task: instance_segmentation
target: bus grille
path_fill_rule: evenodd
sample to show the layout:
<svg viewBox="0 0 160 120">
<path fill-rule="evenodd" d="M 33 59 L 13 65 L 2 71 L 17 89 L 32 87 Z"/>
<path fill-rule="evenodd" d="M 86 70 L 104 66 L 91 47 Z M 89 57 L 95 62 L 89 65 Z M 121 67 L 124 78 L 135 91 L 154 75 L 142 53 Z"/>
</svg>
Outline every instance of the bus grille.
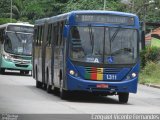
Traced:
<svg viewBox="0 0 160 120">
<path fill-rule="evenodd" d="M 85 73 L 86 72 L 91 74 L 92 73 L 107 74 L 115 74 L 119 73 L 122 69 L 123 68 L 102 68 L 90 67 L 86 67 L 85 69 Z"/>
<path fill-rule="evenodd" d="M 17 64 L 30 64 L 31 62 L 27 60 L 22 60 L 14 59 L 13 62 Z"/>
<path fill-rule="evenodd" d="M 121 73 L 122 68 L 102 68 L 90 67 L 86 67 L 85 70 L 84 78 L 88 80 L 106 80 L 105 74 L 111 74 L 115 75 L 119 73 L 120 71 Z"/>
<path fill-rule="evenodd" d="M 25 65 L 15 64 L 16 67 L 28 67 L 28 65 Z"/>
</svg>

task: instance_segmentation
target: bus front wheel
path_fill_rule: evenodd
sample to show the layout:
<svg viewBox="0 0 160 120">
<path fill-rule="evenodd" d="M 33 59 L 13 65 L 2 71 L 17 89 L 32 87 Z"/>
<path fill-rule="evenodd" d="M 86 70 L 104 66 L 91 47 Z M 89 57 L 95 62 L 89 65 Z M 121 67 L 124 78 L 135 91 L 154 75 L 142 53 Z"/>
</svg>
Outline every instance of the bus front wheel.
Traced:
<svg viewBox="0 0 160 120">
<path fill-rule="evenodd" d="M 67 100 L 68 96 L 67 91 L 63 89 L 63 80 L 61 80 L 60 83 L 60 95 L 61 99 L 65 100 L 66 98 Z"/>
<path fill-rule="evenodd" d="M 119 101 L 119 102 L 125 104 L 123 103 L 127 103 L 129 98 L 129 93 L 118 93 Z"/>
</svg>

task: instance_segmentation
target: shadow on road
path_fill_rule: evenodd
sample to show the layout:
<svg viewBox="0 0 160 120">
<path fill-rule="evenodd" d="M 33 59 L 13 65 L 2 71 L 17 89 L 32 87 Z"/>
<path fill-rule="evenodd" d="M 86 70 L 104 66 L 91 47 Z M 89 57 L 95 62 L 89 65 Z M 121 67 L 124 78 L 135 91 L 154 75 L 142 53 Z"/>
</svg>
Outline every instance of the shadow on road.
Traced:
<svg viewBox="0 0 160 120">
<path fill-rule="evenodd" d="M 119 104 L 119 102 L 117 100 L 104 96 L 92 95 L 94 94 L 87 93 L 83 94 L 85 93 L 81 93 L 77 94 L 73 94 L 71 97 L 70 95 L 68 101 L 72 102 L 76 102 L 89 103 L 98 103 L 105 104 L 103 103 L 108 104 Z"/>
<path fill-rule="evenodd" d="M 93 95 L 92 93 L 82 92 L 83 93 L 79 92 L 78 93 L 74 92 L 76 93 L 70 93 L 66 101 L 69 102 L 75 102 L 79 103 L 77 102 L 84 103 L 92 103 L 107 104 L 120 104 L 122 103 L 119 103 L 118 98 L 118 97 L 117 95 L 115 100 L 115 96 L 113 99 L 112 97 L 114 96 L 109 97 L 107 96 L 103 96 Z M 55 92 L 57 93 L 54 93 L 54 95 L 60 98 L 59 92 Z M 129 103 L 127 104 L 122 104 L 124 105 L 130 105 Z"/>
<path fill-rule="evenodd" d="M 64 103 L 64 101 L 68 102 L 83 103 L 104 104 L 120 104 L 118 100 L 118 96 L 114 97 L 116 96 L 105 97 L 107 96 L 100 96 L 94 95 L 90 93 L 85 93 L 87 92 L 83 93 L 80 92 L 76 93 L 77 92 L 69 94 L 69 97 L 68 95 L 67 100 L 61 100 L 60 95 L 58 89 L 56 92 L 48 94 L 44 89 L 45 88 L 38 89 L 40 88 L 36 88 L 36 86 L 32 85 L 34 86 L 30 86 L 26 85 L 28 86 L 24 86 L 30 89 L 33 93 L 37 95 L 37 96 L 35 99 L 34 97 L 32 98 L 29 96 L 28 97 L 28 99 L 33 99 L 34 100 L 36 99 L 40 101 L 44 99 L 46 99 L 48 101 L 60 101 L 58 102 L 63 101 Z M 121 104 L 124 105 L 132 105 L 128 103 L 126 104 Z M 25 96 L 26 98 L 27 96 L 27 95 Z M 40 98 L 44 97 L 43 98 L 43 99 Z"/>
<path fill-rule="evenodd" d="M 97 96 L 90 93 L 82 92 L 84 93 L 80 92 L 76 92 L 74 93 L 70 93 L 68 97 L 67 96 L 67 100 L 61 100 L 63 101 L 70 102 L 85 103 L 92 103 L 107 104 L 119 104 L 118 100 L 118 96 L 115 100 L 115 96 L 114 98 L 103 96 Z M 25 86 L 27 87 L 33 91 L 35 91 L 33 92 L 38 94 L 36 95 L 39 95 L 47 97 L 47 100 L 50 101 L 61 101 L 60 95 L 58 90 L 56 90 L 56 92 L 49 94 L 43 89 L 45 88 L 38 89 L 40 88 L 36 88 L 36 86 Z"/>
<path fill-rule="evenodd" d="M 4 72 L 6 73 L 0 74 L 1 75 L 6 75 L 19 76 L 28 76 L 26 77 L 31 76 L 32 76 L 31 73 L 27 74 L 20 74 L 20 72 L 14 71 L 15 72 L 9 71 Z"/>
</svg>

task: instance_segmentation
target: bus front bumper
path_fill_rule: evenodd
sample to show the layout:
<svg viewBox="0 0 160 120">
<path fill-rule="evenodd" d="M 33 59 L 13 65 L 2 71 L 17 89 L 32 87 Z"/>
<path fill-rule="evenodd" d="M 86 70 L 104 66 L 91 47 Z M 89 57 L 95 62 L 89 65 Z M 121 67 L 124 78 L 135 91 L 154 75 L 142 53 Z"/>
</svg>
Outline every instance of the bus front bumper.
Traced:
<svg viewBox="0 0 160 120">
<path fill-rule="evenodd" d="M 85 80 L 79 77 L 75 77 L 70 75 L 67 75 L 67 82 L 66 80 L 67 84 L 66 89 L 70 91 L 80 91 L 97 92 L 103 93 L 106 92 L 121 92 L 136 93 L 137 91 L 137 87 L 138 79 L 137 77 L 129 80 L 125 80 L 117 82 L 101 81 Z M 97 88 L 98 85 L 105 85 L 109 87 L 106 88 Z"/>
<path fill-rule="evenodd" d="M 32 69 L 32 64 L 21 64 L 17 63 L 7 60 L 2 57 L 1 69 L 2 68 L 10 70 L 27 70 L 31 71 Z"/>
</svg>

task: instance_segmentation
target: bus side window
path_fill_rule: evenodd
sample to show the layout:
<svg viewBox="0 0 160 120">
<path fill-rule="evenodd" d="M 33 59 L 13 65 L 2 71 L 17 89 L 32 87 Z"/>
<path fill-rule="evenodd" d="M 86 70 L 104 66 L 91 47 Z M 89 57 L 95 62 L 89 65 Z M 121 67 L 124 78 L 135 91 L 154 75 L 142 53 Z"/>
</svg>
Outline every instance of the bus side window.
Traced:
<svg viewBox="0 0 160 120">
<path fill-rule="evenodd" d="M 43 33 L 43 26 L 40 26 L 39 29 L 39 37 L 38 42 L 38 46 L 41 46 L 42 45 Z"/>
<path fill-rule="evenodd" d="M 47 41 L 49 47 L 51 44 L 51 34 L 52 26 L 53 25 L 49 24 L 48 28 Z"/>
<path fill-rule="evenodd" d="M 52 26 L 51 31 L 51 40 L 50 44 L 52 44 L 49 46 L 52 46 L 54 42 L 55 31 L 55 27 L 53 23 L 51 26 Z"/>
<path fill-rule="evenodd" d="M 36 45 L 39 46 L 40 36 L 40 26 L 38 26 L 37 34 L 37 38 Z"/>
<path fill-rule="evenodd" d="M 42 43 L 44 36 L 44 26 L 41 26 L 41 36 L 40 45 L 41 47 Z"/>
<path fill-rule="evenodd" d="M 38 30 L 36 26 L 34 29 L 34 32 L 33 36 L 34 34 L 33 44 L 36 45 L 37 45 L 37 34 Z"/>
<path fill-rule="evenodd" d="M 63 31 L 63 20 L 60 24 L 60 39 L 59 46 L 62 46 L 63 40 L 63 33 L 62 35 Z"/>
<path fill-rule="evenodd" d="M 57 45 L 58 47 L 58 39 L 60 38 L 58 38 L 59 26 L 58 28 L 59 24 L 56 24 L 55 31 L 55 42 L 54 42 L 56 47 Z"/>
<path fill-rule="evenodd" d="M 57 27 L 55 22 L 52 26 L 54 26 L 51 28 L 53 28 L 52 32 L 53 30 L 52 35 L 52 43 L 55 48 L 58 41 L 57 40 Z"/>
</svg>

